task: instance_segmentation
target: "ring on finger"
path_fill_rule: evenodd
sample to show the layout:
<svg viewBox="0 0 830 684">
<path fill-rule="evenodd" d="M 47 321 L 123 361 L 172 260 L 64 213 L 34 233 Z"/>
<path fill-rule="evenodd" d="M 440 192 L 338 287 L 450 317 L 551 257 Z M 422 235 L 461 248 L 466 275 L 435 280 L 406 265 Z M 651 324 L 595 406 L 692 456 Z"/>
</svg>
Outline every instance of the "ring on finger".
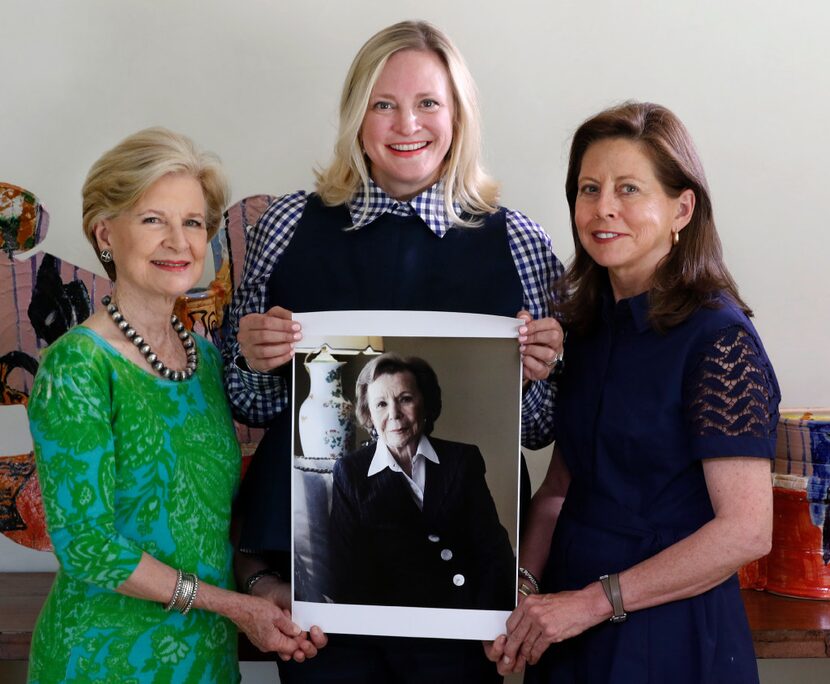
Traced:
<svg viewBox="0 0 830 684">
<path fill-rule="evenodd" d="M 563 353 L 558 353 L 549 361 L 544 364 L 549 368 L 552 368 L 558 364 L 563 360 Z"/>
</svg>

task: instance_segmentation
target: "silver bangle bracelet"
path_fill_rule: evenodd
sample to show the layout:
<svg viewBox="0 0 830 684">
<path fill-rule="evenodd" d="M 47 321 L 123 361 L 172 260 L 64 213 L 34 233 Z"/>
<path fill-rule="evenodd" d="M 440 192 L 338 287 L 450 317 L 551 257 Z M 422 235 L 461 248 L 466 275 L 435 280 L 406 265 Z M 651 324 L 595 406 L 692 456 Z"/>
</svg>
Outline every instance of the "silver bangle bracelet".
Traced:
<svg viewBox="0 0 830 684">
<path fill-rule="evenodd" d="M 192 575 L 188 573 L 183 573 L 182 591 L 172 608 L 181 613 L 189 600 L 193 588 Z"/>
<path fill-rule="evenodd" d="M 193 587 L 192 592 L 189 597 L 186 607 L 181 611 L 183 615 L 187 615 L 193 606 L 197 595 L 199 584 L 198 576 L 192 574 L 193 582 Z"/>
<path fill-rule="evenodd" d="M 164 609 L 167 613 L 173 608 L 179 598 L 182 590 L 183 578 L 183 574 L 180 568 L 177 572 L 177 579 L 173 594 L 172 594 L 171 598 Z"/>
<path fill-rule="evenodd" d="M 177 582 L 172 597 L 165 607 L 166 612 L 173 610 L 186 614 L 192 607 L 195 600 L 198 589 L 198 579 L 196 575 L 191 573 L 184 573 L 180 568 L 177 572 Z"/>
</svg>

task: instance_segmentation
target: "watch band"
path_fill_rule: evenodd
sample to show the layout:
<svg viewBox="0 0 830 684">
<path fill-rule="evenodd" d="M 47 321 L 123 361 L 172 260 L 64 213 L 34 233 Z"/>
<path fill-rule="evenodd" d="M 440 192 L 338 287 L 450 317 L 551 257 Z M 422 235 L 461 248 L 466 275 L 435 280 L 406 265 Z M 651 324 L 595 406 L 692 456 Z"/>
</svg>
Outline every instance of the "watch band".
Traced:
<svg viewBox="0 0 830 684">
<path fill-rule="evenodd" d="M 616 624 L 625 622 L 627 618 L 627 614 L 625 611 L 622 598 L 618 573 L 602 575 L 599 579 L 601 585 L 608 600 L 612 607 L 613 613 L 609 621 Z"/>
</svg>

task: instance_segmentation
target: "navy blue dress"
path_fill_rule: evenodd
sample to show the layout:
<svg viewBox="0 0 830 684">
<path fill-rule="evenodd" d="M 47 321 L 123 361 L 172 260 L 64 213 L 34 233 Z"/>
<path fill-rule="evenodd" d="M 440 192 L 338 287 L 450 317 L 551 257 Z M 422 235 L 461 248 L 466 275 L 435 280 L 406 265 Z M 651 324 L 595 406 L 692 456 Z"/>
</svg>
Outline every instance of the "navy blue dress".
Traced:
<svg viewBox="0 0 830 684">
<path fill-rule="evenodd" d="M 693 533 L 714 516 L 703 473 L 701 459 L 737 456 L 773 457 L 779 393 L 776 378 L 755 329 L 741 310 L 726 295 L 718 298 L 713 308 L 702 308 L 684 322 L 661 335 L 649 325 L 647 294 L 614 303 L 609 291 L 604 298 L 597 328 L 589 335 L 568 335 L 556 415 L 557 444 L 573 477 L 552 540 L 551 553 L 542 580 L 544 592 L 581 589 L 604 574 L 623 571 Z M 673 683 L 740 684 L 759 681 L 753 646 L 736 575 L 722 584 L 698 596 L 631 613 L 624 624 L 603 623 L 574 638 L 550 647 L 536 667 L 530 668 L 526 682 L 620 684 Z"/>
</svg>

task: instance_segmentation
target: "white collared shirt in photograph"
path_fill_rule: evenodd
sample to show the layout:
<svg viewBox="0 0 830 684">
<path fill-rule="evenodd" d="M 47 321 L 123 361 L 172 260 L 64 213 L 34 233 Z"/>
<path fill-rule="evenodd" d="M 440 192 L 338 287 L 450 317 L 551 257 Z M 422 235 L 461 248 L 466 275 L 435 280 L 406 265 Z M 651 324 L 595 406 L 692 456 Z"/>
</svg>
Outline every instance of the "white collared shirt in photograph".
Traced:
<svg viewBox="0 0 830 684">
<path fill-rule="evenodd" d="M 403 475 L 408 483 L 413 500 L 421 511 L 423 508 L 423 501 L 426 477 L 425 458 L 436 464 L 440 463 L 438 456 L 426 436 L 421 436 L 416 453 L 412 459 L 412 476 L 407 475 L 395 459 L 382 439 L 378 439 L 374 455 L 367 473 L 367 477 L 371 477 L 388 467 L 392 471 Z"/>
</svg>

